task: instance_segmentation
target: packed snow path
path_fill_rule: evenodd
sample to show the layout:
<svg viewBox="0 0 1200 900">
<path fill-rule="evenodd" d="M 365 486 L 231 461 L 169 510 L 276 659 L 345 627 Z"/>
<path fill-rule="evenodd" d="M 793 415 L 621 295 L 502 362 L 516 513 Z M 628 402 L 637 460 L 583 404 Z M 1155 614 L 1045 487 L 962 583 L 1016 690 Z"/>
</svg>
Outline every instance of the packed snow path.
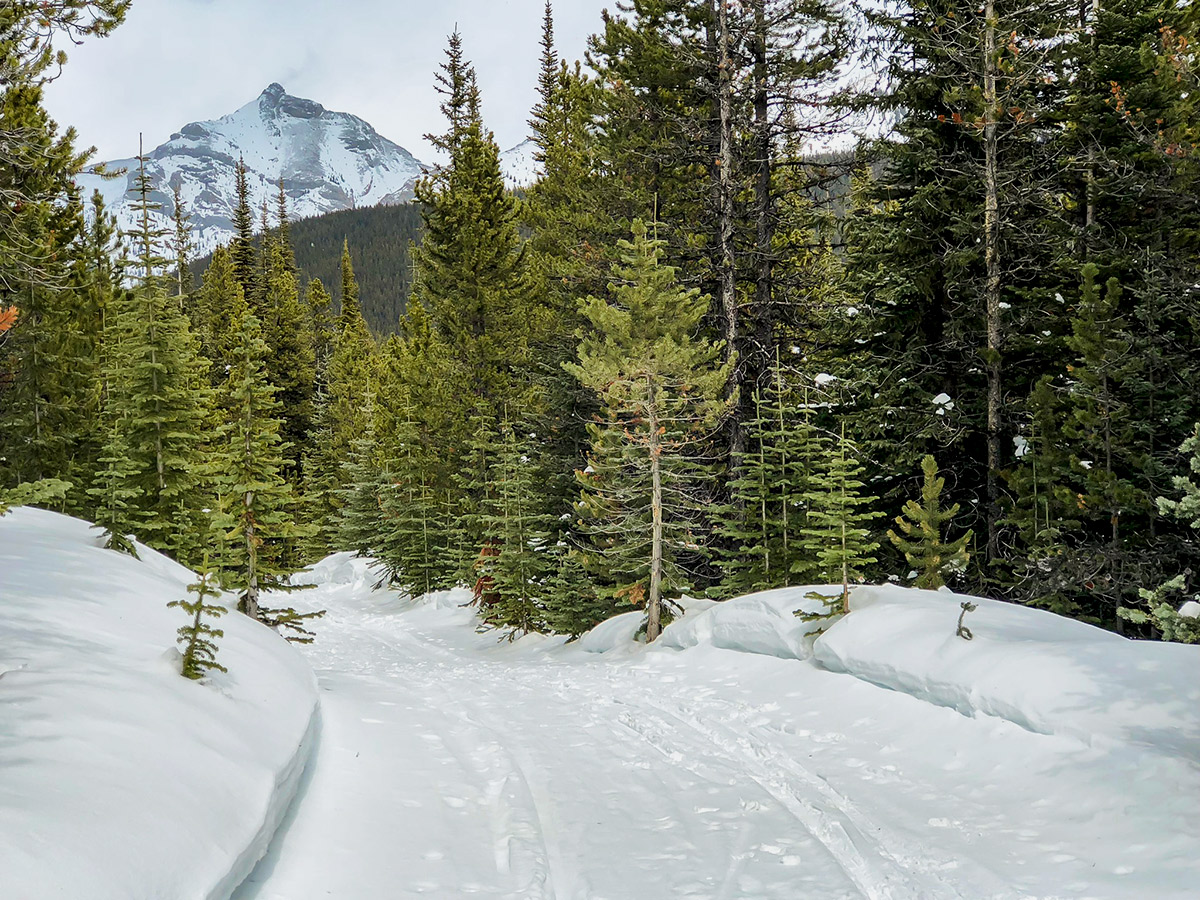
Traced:
<svg viewBox="0 0 1200 900">
<path fill-rule="evenodd" d="M 413 604 L 369 589 L 359 565 L 343 562 L 342 571 L 303 599 L 330 610 L 308 654 L 321 683 L 322 729 L 309 779 L 274 846 L 234 900 L 391 900 L 408 897 L 657 900 L 676 898 L 815 900 L 838 898 L 1165 898 L 1194 896 L 1196 813 L 1168 780 L 1185 777 L 1175 761 L 1147 761 L 1140 753 L 1101 751 L 1069 738 L 1035 734 L 999 718 L 971 717 L 799 661 L 700 646 L 684 651 L 630 649 L 597 655 L 537 637 L 498 645 L 495 633 L 477 634 L 460 592 Z M 1159 800 L 1139 798 L 1157 782 Z"/>
</svg>

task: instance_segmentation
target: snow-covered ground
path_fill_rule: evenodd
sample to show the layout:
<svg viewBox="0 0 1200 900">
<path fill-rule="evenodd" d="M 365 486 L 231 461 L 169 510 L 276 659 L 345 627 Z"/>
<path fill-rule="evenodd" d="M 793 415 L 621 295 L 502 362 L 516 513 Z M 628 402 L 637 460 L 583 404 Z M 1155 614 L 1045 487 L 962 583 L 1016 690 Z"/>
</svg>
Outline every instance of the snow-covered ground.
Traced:
<svg viewBox="0 0 1200 900">
<path fill-rule="evenodd" d="M 179 678 L 171 649 L 182 615 L 164 603 L 183 594 L 190 573 L 148 550 L 139 561 L 99 548 L 98 534 L 83 523 L 44 512 L 18 509 L 0 521 L 0 900 L 224 900 L 463 898 L 814 900 L 1055 900 L 1167 900 L 1196 897 L 1200 876 L 1200 648 L 1132 642 L 1047 613 L 985 601 L 966 618 L 975 640 L 955 637 L 960 597 L 892 588 L 858 588 L 853 613 L 818 638 L 793 614 L 809 589 L 776 590 L 719 604 L 685 600 L 687 611 L 652 648 L 631 642 L 641 613 L 619 616 L 573 644 L 536 635 L 510 642 L 478 629 L 464 591 L 410 600 L 377 589 L 366 562 L 338 554 L 312 570 L 317 588 L 288 600 L 329 609 L 315 644 L 298 654 L 261 625 L 227 615 L 220 659 L 231 671 L 201 685 Z"/>
<path fill-rule="evenodd" d="M 186 598 L 191 573 L 155 552 L 142 547 L 140 560 L 102 548 L 100 533 L 81 521 L 38 510 L 18 509 L 0 520 L 0 900 L 225 900 L 264 852 L 296 789 L 316 735 L 316 685 L 304 659 L 270 630 L 238 614 L 225 615 L 218 660 L 230 670 L 200 684 L 180 677 L 175 638 L 187 616 L 166 602 Z"/>
<path fill-rule="evenodd" d="M 575 644 L 540 637 L 498 642 L 495 632 L 479 634 L 461 591 L 409 601 L 374 589 L 364 562 L 337 555 L 315 569 L 320 586 L 303 600 L 329 608 L 317 643 L 305 650 L 319 676 L 324 728 L 311 774 L 269 855 L 237 894 L 238 900 L 307 900 L 311 898 L 646 898 L 961 900 L 1080 898 L 1150 900 L 1198 896 L 1200 648 L 1134 643 L 1036 611 L 985 602 L 966 619 L 976 639 L 955 638 L 959 597 L 891 588 L 860 590 L 853 613 L 815 642 L 791 611 L 805 602 L 805 589 L 777 591 L 716 605 L 696 601 L 653 648 L 630 645 L 638 613 L 615 619 Z"/>
</svg>

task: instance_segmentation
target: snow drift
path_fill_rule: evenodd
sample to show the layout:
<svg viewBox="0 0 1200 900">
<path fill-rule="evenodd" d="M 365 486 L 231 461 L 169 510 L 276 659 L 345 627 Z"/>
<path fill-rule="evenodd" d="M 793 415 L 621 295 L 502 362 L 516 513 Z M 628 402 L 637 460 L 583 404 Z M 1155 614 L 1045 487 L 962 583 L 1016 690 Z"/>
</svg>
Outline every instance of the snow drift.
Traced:
<svg viewBox="0 0 1200 900">
<path fill-rule="evenodd" d="M 814 657 L 822 666 L 971 715 L 982 714 L 1003 718 L 1035 733 L 1064 735 L 1090 743 L 1114 740 L 1143 746 L 1200 762 L 1200 647 L 1147 641 L 1132 641 L 1090 625 L 1040 610 L 950 593 L 887 587 L 860 587 L 852 593 L 852 611 L 815 642 Z M 979 605 L 965 619 L 975 638 L 969 642 L 956 636 L 956 624 L 964 599 Z"/>
<path fill-rule="evenodd" d="M 301 656 L 269 629 L 237 614 L 224 617 L 218 660 L 230 670 L 199 684 L 180 677 L 174 635 L 186 617 L 165 603 L 185 596 L 193 574 L 153 551 L 140 547 L 141 560 L 103 549 L 98 531 L 81 521 L 39 510 L 19 508 L 0 521 L 0 772 L 0 900 L 109 900 L 213 900 L 228 897 L 261 857 L 293 796 L 317 735 L 317 697 L 314 677 Z"/>
</svg>

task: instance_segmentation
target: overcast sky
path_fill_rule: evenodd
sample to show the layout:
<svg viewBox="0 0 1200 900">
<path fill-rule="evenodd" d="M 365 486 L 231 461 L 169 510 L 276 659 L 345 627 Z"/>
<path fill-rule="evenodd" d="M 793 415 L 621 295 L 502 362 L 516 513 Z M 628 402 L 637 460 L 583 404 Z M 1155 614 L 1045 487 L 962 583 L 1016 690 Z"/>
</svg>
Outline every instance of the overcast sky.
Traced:
<svg viewBox="0 0 1200 900">
<path fill-rule="evenodd" d="M 526 138 L 528 111 L 534 102 L 543 0 L 162 0 L 134 0 L 127 22 L 111 36 L 73 49 L 64 74 L 47 90 L 47 104 L 60 125 L 77 127 L 81 147 L 97 146 L 99 160 L 134 156 L 140 131 L 148 149 L 161 144 L 186 123 L 219 117 L 254 99 L 272 82 L 280 82 L 290 93 L 364 118 L 384 135 L 428 162 L 433 155 L 421 135 L 443 128 L 431 77 L 442 57 L 447 35 L 458 25 L 467 55 L 476 66 L 483 95 L 483 114 L 503 150 Z M 587 36 L 599 28 L 601 9 L 616 5 L 609 0 L 555 0 L 556 37 L 560 55 L 570 60 L 583 57 Z"/>
</svg>

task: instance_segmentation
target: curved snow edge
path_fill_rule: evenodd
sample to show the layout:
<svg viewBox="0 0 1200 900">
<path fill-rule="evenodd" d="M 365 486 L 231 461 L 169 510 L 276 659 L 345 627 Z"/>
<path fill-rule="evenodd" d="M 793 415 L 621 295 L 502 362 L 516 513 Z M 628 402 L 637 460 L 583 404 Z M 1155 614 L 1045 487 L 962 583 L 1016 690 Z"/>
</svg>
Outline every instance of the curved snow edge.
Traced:
<svg viewBox="0 0 1200 900">
<path fill-rule="evenodd" d="M 835 623 L 814 644 L 813 661 L 822 667 L 969 716 L 990 716 L 1037 734 L 1078 741 L 1097 749 L 1111 747 L 1115 742 L 1200 761 L 1200 714 L 1195 705 L 1200 668 L 1200 648 L 1154 641 L 1135 641 L 1043 610 L 945 592 L 870 586 L 856 589 L 851 598 L 852 613 Z M 969 642 L 955 635 L 963 601 L 975 604 L 964 622 L 974 633 Z"/>
<path fill-rule="evenodd" d="M 320 730 L 320 704 L 314 679 L 314 699 L 307 726 L 295 753 L 284 767 L 277 773 L 274 788 L 260 827 L 248 845 L 234 860 L 228 872 L 205 897 L 204 900 L 228 900 L 251 874 L 256 866 L 267 853 L 272 841 L 296 798 L 300 784 L 308 767 L 312 762 Z"/>
</svg>

